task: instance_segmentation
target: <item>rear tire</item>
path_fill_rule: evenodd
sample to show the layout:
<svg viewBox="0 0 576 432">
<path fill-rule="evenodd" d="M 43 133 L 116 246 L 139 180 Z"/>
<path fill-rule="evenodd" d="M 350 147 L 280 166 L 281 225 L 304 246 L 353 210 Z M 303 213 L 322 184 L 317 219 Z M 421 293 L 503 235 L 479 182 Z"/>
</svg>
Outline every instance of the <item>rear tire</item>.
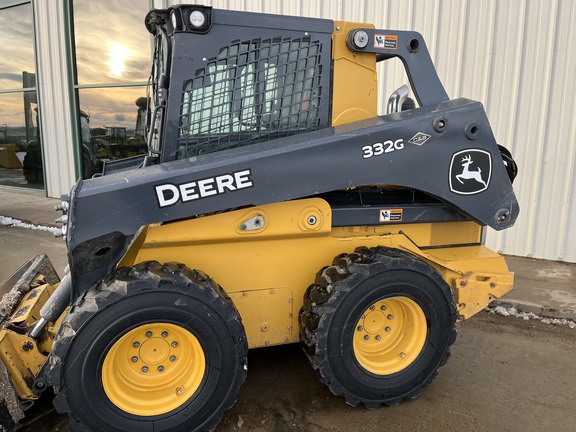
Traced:
<svg viewBox="0 0 576 432">
<path fill-rule="evenodd" d="M 93 168 L 93 165 L 90 157 L 90 153 L 86 150 L 83 150 L 82 155 L 82 177 L 85 179 L 90 179 L 94 175 L 95 171 Z"/>
<path fill-rule="evenodd" d="M 445 363 L 450 355 L 449 348 L 456 339 L 455 323 L 457 315 L 450 288 L 435 269 L 427 264 L 397 250 L 382 248 L 359 248 L 352 254 L 344 254 L 335 258 L 333 265 L 320 271 L 315 282 L 306 292 L 300 316 L 300 334 L 304 349 L 313 368 L 319 371 L 322 381 L 337 395 L 343 395 L 348 404 L 355 406 L 360 403 L 371 409 L 383 405 L 395 405 L 405 398 L 414 398 L 420 394 L 422 387 L 432 382 L 437 375 L 437 369 Z"/>
<path fill-rule="evenodd" d="M 63 323 L 53 351 L 53 360 L 62 359 L 60 368 L 50 379 L 58 392 L 55 402 L 58 411 L 70 413 L 72 430 L 141 431 L 208 431 L 219 422 L 224 411 L 233 405 L 247 371 L 247 341 L 240 318 L 233 304 L 221 288 L 205 275 L 179 264 L 140 263 L 132 268 L 122 268 L 87 292 L 78 300 Z"/>
</svg>

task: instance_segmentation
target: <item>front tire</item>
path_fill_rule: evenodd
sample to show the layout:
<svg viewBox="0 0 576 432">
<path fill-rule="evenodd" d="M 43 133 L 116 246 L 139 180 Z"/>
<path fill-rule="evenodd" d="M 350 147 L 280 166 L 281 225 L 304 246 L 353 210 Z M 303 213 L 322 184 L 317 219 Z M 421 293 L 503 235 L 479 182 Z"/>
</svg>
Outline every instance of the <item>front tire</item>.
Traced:
<svg viewBox="0 0 576 432">
<path fill-rule="evenodd" d="M 208 431 L 219 422 L 224 411 L 233 405 L 247 371 L 247 341 L 240 318 L 233 304 L 221 288 L 205 275 L 180 265 L 149 262 L 121 269 L 83 295 L 76 303 L 62 325 L 53 353 L 55 360 L 61 358 L 61 366 L 51 381 L 58 391 L 55 403 L 58 411 L 70 413 L 72 430 L 139 431 Z"/>
<path fill-rule="evenodd" d="M 445 364 L 450 354 L 449 349 L 456 337 L 455 323 L 457 315 L 450 288 L 434 268 L 400 251 L 386 248 L 358 248 L 354 253 L 337 256 L 332 266 L 324 269 L 318 274 L 316 281 L 306 292 L 300 316 L 300 333 L 304 349 L 313 368 L 319 371 L 322 381 L 337 395 L 343 395 L 348 404 L 355 406 L 360 403 L 371 409 L 383 405 L 395 405 L 405 398 L 413 398 L 419 395 L 423 387 L 435 379 L 439 367 Z"/>
</svg>

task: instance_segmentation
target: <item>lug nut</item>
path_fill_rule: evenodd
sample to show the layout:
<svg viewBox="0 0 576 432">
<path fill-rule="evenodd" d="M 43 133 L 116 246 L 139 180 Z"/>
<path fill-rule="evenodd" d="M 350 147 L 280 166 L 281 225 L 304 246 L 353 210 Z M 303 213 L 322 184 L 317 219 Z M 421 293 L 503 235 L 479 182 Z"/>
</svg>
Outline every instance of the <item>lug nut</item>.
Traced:
<svg viewBox="0 0 576 432">
<path fill-rule="evenodd" d="M 387 309 L 385 305 L 382 305 L 380 309 L 383 311 L 387 311 L 385 310 Z"/>
<path fill-rule="evenodd" d="M 131 358 L 131 360 L 134 364 L 135 363 L 138 361 L 138 357 L 134 356 Z"/>
<path fill-rule="evenodd" d="M 390 332 L 391 330 L 391 328 L 390 327 L 386 327 L 385 330 L 386 332 Z"/>
<path fill-rule="evenodd" d="M 390 320 L 394 319 L 393 318 L 393 315 L 389 314 L 388 316 L 387 314 L 387 318 Z"/>
<path fill-rule="evenodd" d="M 142 372 L 144 373 L 148 372 L 148 368 L 147 366 L 143 366 L 141 369 Z"/>
<path fill-rule="evenodd" d="M 163 334 L 161 334 L 163 338 L 165 338 L 169 335 L 168 334 L 165 330 L 164 332 L 161 333 Z"/>
<path fill-rule="evenodd" d="M 374 305 L 370 306 L 369 310 L 370 309 L 371 310 L 375 310 L 375 306 Z"/>
<path fill-rule="evenodd" d="M 364 338 L 365 340 L 369 340 L 370 338 L 370 336 L 369 335 L 365 335 Z"/>
<path fill-rule="evenodd" d="M 176 356 L 172 355 L 173 356 L 169 356 L 171 357 L 169 358 L 171 362 L 177 361 L 176 360 Z"/>
<path fill-rule="evenodd" d="M 377 340 L 381 340 L 381 336 L 380 335 L 376 335 L 375 339 Z"/>
<path fill-rule="evenodd" d="M 133 347 L 135 348 L 139 348 L 140 344 L 140 343 L 136 341 L 136 342 L 133 343 Z"/>
<path fill-rule="evenodd" d="M 405 358 L 406 354 L 403 352 L 402 352 L 399 354 L 400 358 L 403 358 L 401 359 Z"/>
<path fill-rule="evenodd" d="M 359 331 L 363 331 L 364 330 L 362 326 L 358 326 L 357 330 Z"/>
<path fill-rule="evenodd" d="M 148 338 L 152 337 L 152 333 L 151 331 L 147 331 L 146 333 L 146 337 L 148 337 Z"/>
<path fill-rule="evenodd" d="M 181 387 L 177 387 L 176 390 L 176 394 L 179 395 L 183 394 L 184 393 L 184 389 Z"/>
<path fill-rule="evenodd" d="M 175 348 L 179 345 L 178 344 L 176 341 L 173 341 L 171 344 L 172 347 Z"/>
<path fill-rule="evenodd" d="M 159 365 L 157 369 L 158 371 L 159 372 L 163 372 L 164 370 L 164 368 L 161 364 L 160 367 Z"/>
</svg>

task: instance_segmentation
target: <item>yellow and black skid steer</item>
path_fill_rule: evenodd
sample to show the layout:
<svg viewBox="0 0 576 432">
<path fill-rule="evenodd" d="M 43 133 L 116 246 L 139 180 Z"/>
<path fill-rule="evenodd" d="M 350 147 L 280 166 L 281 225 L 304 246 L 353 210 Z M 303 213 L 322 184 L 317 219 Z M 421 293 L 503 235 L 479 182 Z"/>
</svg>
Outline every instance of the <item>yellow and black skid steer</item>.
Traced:
<svg viewBox="0 0 576 432">
<path fill-rule="evenodd" d="M 248 349 L 299 342 L 324 383 L 348 403 L 372 409 L 418 396 L 448 359 L 458 321 L 469 318 L 512 289 L 513 277 L 501 256 L 483 245 L 487 227 L 499 230 L 512 226 L 520 211 L 511 185 L 518 169 L 508 150 L 497 144 L 481 103 L 466 99 L 450 99 L 441 84 L 422 36 L 416 32 L 376 29 L 369 24 L 222 10 L 196 5 L 184 5 L 149 12 L 144 22 L 154 41 L 147 113 L 147 155 L 106 163 L 100 176 L 78 182 L 59 207 L 69 261 L 61 282 L 44 256 L 33 259 L 3 284 L 0 341 L 0 415 L 4 429 L 13 430 L 24 414 L 23 409 L 48 388 L 54 389 L 56 410 L 69 414 L 72 431 L 203 431 L 212 429 L 236 399 L 247 372 Z M 402 60 L 414 99 L 405 85 L 391 95 L 386 115 L 378 115 L 378 63 L 395 58 Z"/>
</svg>

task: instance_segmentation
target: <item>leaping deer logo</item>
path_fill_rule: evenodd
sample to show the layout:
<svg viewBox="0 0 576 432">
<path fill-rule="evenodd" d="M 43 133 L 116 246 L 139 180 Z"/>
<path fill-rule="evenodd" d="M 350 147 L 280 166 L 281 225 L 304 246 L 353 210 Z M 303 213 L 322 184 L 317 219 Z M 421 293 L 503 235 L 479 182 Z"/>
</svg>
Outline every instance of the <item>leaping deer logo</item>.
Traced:
<svg viewBox="0 0 576 432">
<path fill-rule="evenodd" d="M 463 179 L 473 179 L 478 182 L 484 185 L 485 189 L 487 187 L 487 183 L 482 179 L 481 170 L 480 166 L 477 170 L 469 170 L 469 166 L 474 162 L 469 154 L 463 158 L 461 162 L 463 167 L 463 172 L 455 176 L 458 181 L 462 184 L 464 184 Z"/>
</svg>

